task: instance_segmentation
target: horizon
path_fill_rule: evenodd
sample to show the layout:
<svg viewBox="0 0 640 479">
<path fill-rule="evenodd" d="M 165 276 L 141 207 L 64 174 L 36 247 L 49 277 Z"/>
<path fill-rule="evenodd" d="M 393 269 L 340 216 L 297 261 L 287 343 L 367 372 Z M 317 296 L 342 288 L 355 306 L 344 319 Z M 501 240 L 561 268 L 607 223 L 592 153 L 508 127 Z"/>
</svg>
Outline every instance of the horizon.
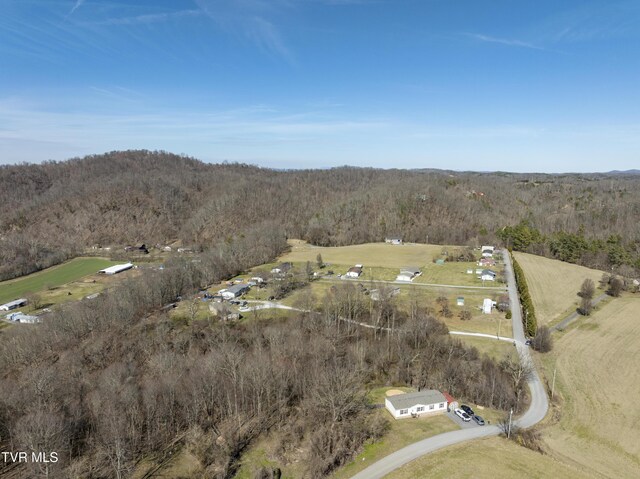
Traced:
<svg viewBox="0 0 640 479">
<path fill-rule="evenodd" d="M 210 163 L 239 162 L 277 170 L 334 168 L 345 165 L 386 169 L 437 169 L 455 171 L 565 174 L 623 172 L 637 168 L 640 143 L 640 59 L 635 53 L 640 45 L 640 5 L 633 1 L 554 2 L 547 0 L 531 5 L 513 5 L 508 2 L 436 2 L 373 0 L 193 0 L 176 9 L 175 2 L 142 0 L 135 5 L 104 3 L 88 0 L 1 0 L 4 12 L 0 25 L 0 59 L 7 73 L 0 80 L 0 165 L 64 160 L 108 151 L 138 149 L 173 151 Z"/>
</svg>

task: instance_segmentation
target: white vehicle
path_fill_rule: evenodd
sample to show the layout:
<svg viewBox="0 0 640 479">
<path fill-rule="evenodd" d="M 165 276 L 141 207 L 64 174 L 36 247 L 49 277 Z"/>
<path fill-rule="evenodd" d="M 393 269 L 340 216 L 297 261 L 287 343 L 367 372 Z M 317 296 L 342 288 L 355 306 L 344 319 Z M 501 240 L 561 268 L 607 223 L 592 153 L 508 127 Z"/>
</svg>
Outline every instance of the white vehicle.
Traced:
<svg viewBox="0 0 640 479">
<path fill-rule="evenodd" d="M 460 417 L 464 422 L 469 422 L 471 419 L 469 415 L 461 409 L 457 408 L 454 411 L 456 415 Z"/>
</svg>

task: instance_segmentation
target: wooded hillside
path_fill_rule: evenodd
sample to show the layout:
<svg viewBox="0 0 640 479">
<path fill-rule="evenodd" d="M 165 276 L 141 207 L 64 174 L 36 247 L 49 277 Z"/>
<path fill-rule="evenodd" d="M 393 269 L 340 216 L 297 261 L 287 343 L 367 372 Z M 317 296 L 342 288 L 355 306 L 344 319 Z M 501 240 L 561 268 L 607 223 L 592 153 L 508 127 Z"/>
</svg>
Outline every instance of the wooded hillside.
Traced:
<svg viewBox="0 0 640 479">
<path fill-rule="evenodd" d="M 609 270 L 611 266 L 629 265 L 640 269 L 640 175 L 558 175 L 387 170 L 345 167 L 326 170 L 277 171 L 236 164 L 214 165 L 163 152 L 125 151 L 60 162 L 0 167 L 0 280 L 18 276 L 59 262 L 92 245 L 154 244 L 180 240 L 187 245 L 206 249 L 217 240 L 227 238 L 268 221 L 274 223 L 289 237 L 302 238 L 319 245 L 342 245 L 383 240 L 386 235 L 402 235 L 406 241 L 457 244 L 493 242 L 499 240 L 519 249 Z"/>
</svg>

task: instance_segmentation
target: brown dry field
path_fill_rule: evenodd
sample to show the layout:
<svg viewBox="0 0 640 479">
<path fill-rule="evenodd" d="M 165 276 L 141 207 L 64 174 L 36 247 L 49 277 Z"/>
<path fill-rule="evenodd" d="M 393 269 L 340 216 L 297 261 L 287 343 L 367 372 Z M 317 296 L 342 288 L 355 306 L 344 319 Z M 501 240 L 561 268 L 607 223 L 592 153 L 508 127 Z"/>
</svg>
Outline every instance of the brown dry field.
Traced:
<svg viewBox="0 0 640 479">
<path fill-rule="evenodd" d="M 615 477 L 640 477 L 640 411 L 637 400 L 640 396 L 640 296 L 615 299 L 592 316 L 581 320 L 577 327 L 570 328 L 556 343 L 552 357 L 544 359 L 547 379 L 553 376 L 554 356 L 557 369 L 556 389 L 561 397 L 560 420 L 544 430 L 543 437 L 550 454 L 564 462 L 584 465 L 585 469 L 594 476 Z"/>
<path fill-rule="evenodd" d="M 416 479 L 420 478 L 439 479 L 459 478 L 466 479 L 473 479 L 487 478 L 493 479 L 534 478 L 553 478 L 580 479 L 584 477 L 578 470 L 557 461 L 551 457 L 526 449 L 504 439 L 495 437 L 469 443 L 456 445 L 434 453 L 412 462 L 385 477 L 385 479 Z"/>
<path fill-rule="evenodd" d="M 583 281 L 587 278 L 592 279 L 597 286 L 604 272 L 572 264 L 524 253 L 513 253 L 516 259 L 524 271 L 533 301 L 539 325 L 549 324 L 562 319 L 575 310 L 578 305 L 579 298 L 577 294 Z M 597 290 L 596 297 L 603 291 Z"/>
<path fill-rule="evenodd" d="M 461 247 L 451 246 L 416 244 L 393 245 L 384 243 L 372 243 L 340 247 L 321 247 L 312 245 L 300 240 L 289 240 L 293 250 L 279 258 L 281 261 L 302 262 L 308 261 L 315 263 L 317 255 L 321 254 L 324 262 L 339 265 L 363 264 L 367 266 L 397 269 L 406 266 L 416 266 L 424 269 L 426 265 L 431 265 L 434 256 L 439 256 L 443 249 L 455 249 Z"/>
</svg>

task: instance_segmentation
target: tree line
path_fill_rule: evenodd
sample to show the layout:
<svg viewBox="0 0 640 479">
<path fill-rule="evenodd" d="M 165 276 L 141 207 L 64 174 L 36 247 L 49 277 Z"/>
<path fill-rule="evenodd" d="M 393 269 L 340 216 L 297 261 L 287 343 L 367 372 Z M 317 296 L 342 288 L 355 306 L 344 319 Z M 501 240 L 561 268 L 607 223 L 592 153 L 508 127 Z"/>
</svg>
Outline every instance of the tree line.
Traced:
<svg viewBox="0 0 640 479">
<path fill-rule="evenodd" d="M 631 219 L 638 217 L 640 205 L 640 175 L 558 175 L 462 172 L 431 170 L 386 170 L 347 167 L 322 170 L 277 171 L 240 164 L 208 164 L 183 156 L 145 150 L 113 152 L 60 162 L 0 166 L 0 280 L 19 276 L 55 264 L 80 253 L 92 245 L 164 244 L 178 240 L 201 251 L 270 219 L 287 238 L 301 238 L 323 247 L 385 240 L 385 236 L 400 235 L 405 241 L 475 246 L 501 241 L 517 250 L 529 251 L 610 271 L 611 266 L 640 271 L 640 225 Z"/>
<path fill-rule="evenodd" d="M 511 254 L 511 259 L 520 300 L 523 315 L 522 319 L 525 333 L 530 337 L 536 337 L 537 328 L 537 320 L 532 299 L 529 292 L 528 286 L 524 272 L 515 258 Z"/>
</svg>

